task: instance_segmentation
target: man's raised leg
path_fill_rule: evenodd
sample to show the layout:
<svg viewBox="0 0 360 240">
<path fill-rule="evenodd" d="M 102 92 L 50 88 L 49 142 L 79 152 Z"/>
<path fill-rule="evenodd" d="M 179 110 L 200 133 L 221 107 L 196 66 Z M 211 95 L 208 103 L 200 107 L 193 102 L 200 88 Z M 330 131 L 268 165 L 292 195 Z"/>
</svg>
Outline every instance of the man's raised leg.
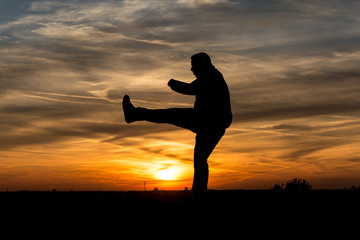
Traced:
<svg viewBox="0 0 360 240">
<path fill-rule="evenodd" d="M 138 107 L 136 108 L 131 104 L 129 96 L 125 95 L 123 101 L 123 107 L 125 120 L 127 123 L 131 123 L 135 121 L 147 121 L 157 123 L 166 123 L 170 124 L 187 129 L 192 130 L 190 131 L 197 132 L 197 127 L 196 120 L 194 114 L 194 109 L 190 108 L 181 108 L 159 109 L 150 109 Z"/>
</svg>

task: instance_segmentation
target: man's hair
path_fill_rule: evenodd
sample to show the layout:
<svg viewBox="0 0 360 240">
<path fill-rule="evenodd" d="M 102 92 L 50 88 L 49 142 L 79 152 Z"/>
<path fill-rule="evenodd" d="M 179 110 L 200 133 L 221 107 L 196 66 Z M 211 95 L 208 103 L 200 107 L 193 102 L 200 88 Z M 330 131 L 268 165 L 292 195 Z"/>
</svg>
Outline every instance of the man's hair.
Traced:
<svg viewBox="0 0 360 240">
<path fill-rule="evenodd" d="M 201 52 L 196 54 L 191 57 L 192 61 L 198 65 L 203 66 L 212 66 L 212 64 L 211 59 L 209 55 L 203 52 Z"/>
</svg>

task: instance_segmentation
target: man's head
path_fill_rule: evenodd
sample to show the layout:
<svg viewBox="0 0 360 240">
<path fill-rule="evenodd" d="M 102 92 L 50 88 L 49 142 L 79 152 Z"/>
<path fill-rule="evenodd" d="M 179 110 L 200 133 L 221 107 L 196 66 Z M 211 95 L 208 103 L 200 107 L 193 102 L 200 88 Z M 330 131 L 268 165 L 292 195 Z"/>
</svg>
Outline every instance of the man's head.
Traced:
<svg viewBox="0 0 360 240">
<path fill-rule="evenodd" d="M 197 78 L 198 77 L 202 75 L 202 74 L 207 72 L 209 69 L 213 68 L 209 55 L 203 52 L 201 52 L 196 54 L 191 57 L 191 66 L 192 64 L 191 70 Z"/>
</svg>

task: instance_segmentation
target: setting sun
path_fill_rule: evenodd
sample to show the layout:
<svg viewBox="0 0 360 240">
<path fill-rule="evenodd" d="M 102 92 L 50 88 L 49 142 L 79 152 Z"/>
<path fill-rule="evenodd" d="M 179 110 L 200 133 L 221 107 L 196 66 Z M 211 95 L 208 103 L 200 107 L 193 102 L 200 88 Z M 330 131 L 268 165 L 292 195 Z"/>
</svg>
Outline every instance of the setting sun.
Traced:
<svg viewBox="0 0 360 240">
<path fill-rule="evenodd" d="M 174 168 L 167 168 L 165 169 L 159 170 L 157 174 L 157 178 L 163 180 L 175 180 L 177 177 L 177 170 Z"/>
</svg>

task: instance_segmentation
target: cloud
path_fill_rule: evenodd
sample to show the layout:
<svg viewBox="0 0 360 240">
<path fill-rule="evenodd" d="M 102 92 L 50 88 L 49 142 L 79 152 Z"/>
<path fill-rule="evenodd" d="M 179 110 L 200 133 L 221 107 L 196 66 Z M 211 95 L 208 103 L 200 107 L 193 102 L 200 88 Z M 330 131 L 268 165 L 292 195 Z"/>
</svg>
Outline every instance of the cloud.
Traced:
<svg viewBox="0 0 360 240">
<path fill-rule="evenodd" d="M 120 101 L 126 90 L 135 89 L 139 96 L 146 96 L 146 88 L 151 89 L 151 94 L 140 99 L 155 103 L 154 96 L 166 94 L 165 88 L 167 68 L 175 67 L 177 61 L 187 62 L 192 50 L 205 46 L 218 49 L 213 52 L 215 60 L 218 52 L 221 56 L 220 63 L 227 65 L 234 71 L 238 65 L 235 61 L 241 56 L 244 62 L 238 73 L 226 72 L 225 76 L 231 87 L 235 115 L 239 115 L 239 119 L 253 119 L 262 115 L 266 117 L 287 115 L 295 117 L 321 113 L 333 113 L 356 110 L 357 103 L 348 103 L 349 98 L 342 93 L 351 90 L 355 97 L 357 90 L 353 88 L 358 74 L 355 69 L 358 64 L 358 31 L 350 32 L 359 20 L 352 12 L 351 3 L 339 6 L 336 1 L 330 3 L 339 7 L 334 11 L 320 3 L 299 3 L 292 1 L 284 1 L 258 4 L 250 1 L 229 2 L 225 1 L 207 1 L 149 2 L 141 4 L 137 1 L 103 2 L 36 1 L 29 4 L 28 15 L 1 25 L 7 39 L 18 39 L 17 43 L 6 46 L 1 50 L 11 62 L 3 63 L 0 74 L 2 91 L 12 90 L 21 91 L 38 91 L 90 96 L 98 90 L 108 94 L 102 94 L 110 100 Z M 337 69 L 327 71 L 326 66 L 341 66 L 346 63 L 348 71 Z M 180 76 L 192 77 L 183 70 L 176 70 Z M 147 80 L 140 79 L 150 77 L 156 81 L 150 86 Z M 338 37 L 328 36 L 336 30 Z M 238 77 L 252 79 L 239 82 Z M 248 74 L 240 70 L 253 69 Z M 180 104 L 181 98 L 176 96 L 176 102 Z M 313 29 L 317 27 L 322 28 L 320 32 Z M 85 82 L 99 84 L 91 86 Z M 331 93 L 332 98 L 324 98 Z M 194 28 L 194 21 L 198 27 Z"/>
<path fill-rule="evenodd" d="M 196 7 L 201 7 L 199 6 L 204 5 L 208 4 L 209 5 L 221 3 L 226 3 L 229 1 L 225 0 L 178 0 L 178 3 L 182 4 L 186 6 L 195 8 Z"/>
</svg>

